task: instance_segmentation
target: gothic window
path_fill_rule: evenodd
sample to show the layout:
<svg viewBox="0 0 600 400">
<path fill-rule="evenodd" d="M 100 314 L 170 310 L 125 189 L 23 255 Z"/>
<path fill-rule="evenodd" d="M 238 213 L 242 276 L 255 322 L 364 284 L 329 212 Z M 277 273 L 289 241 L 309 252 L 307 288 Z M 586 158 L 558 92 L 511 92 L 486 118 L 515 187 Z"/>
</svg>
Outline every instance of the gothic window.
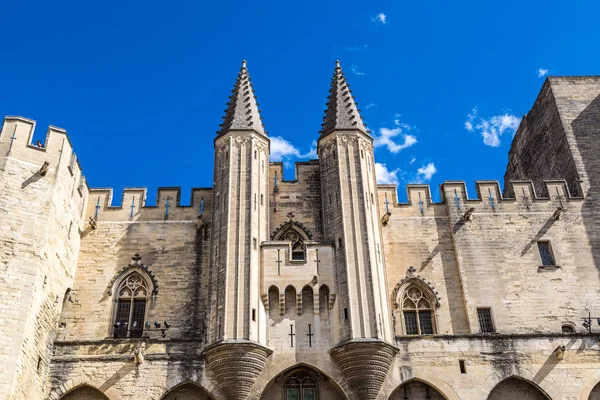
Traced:
<svg viewBox="0 0 600 400">
<path fill-rule="evenodd" d="M 303 371 L 298 371 L 289 377 L 285 385 L 285 400 L 318 400 L 318 388 L 315 379 L 307 373 Z"/>
<path fill-rule="evenodd" d="M 137 337 L 142 337 L 146 312 L 146 307 L 150 292 L 147 280 L 139 272 L 132 272 L 121 282 L 116 293 L 116 308 L 114 322 L 114 338 Z"/>
<path fill-rule="evenodd" d="M 296 231 L 290 228 L 283 236 L 282 240 L 289 241 L 291 242 L 292 254 L 292 260 L 305 261 L 305 248 L 304 241 L 301 235 Z"/>
<path fill-rule="evenodd" d="M 417 335 L 434 334 L 434 311 L 430 300 L 419 286 L 415 284 L 411 284 L 405 291 L 401 302 L 404 321 L 405 333 L 408 335 Z"/>
</svg>

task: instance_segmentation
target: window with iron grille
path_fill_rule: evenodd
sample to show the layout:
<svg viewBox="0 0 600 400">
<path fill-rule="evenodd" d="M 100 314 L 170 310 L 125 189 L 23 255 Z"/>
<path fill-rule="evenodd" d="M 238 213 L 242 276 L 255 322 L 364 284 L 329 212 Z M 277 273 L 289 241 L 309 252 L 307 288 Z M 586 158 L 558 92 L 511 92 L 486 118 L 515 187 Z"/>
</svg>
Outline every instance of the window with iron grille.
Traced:
<svg viewBox="0 0 600 400">
<path fill-rule="evenodd" d="M 548 241 L 538 241 L 537 244 L 538 244 L 538 248 L 541 260 L 543 266 L 552 266 L 556 265 L 554 257 L 550 246 L 550 242 Z"/>
<path fill-rule="evenodd" d="M 402 303 L 402 310 L 404 318 L 405 335 L 417 335 L 434 334 L 434 327 L 433 310 L 431 306 L 432 303 L 421 288 L 417 284 L 412 284 L 404 292 Z"/>
<path fill-rule="evenodd" d="M 115 338 L 136 337 L 142 337 L 144 332 L 144 325 L 146 313 L 146 306 L 149 294 L 148 284 L 145 278 L 139 272 L 133 272 L 126 277 L 120 284 L 117 292 L 116 307 L 113 329 L 113 335 Z"/>
<path fill-rule="evenodd" d="M 491 313 L 491 308 L 478 308 L 477 310 L 479 323 L 480 327 L 480 333 L 494 333 L 495 329 L 492 318 Z"/>
</svg>

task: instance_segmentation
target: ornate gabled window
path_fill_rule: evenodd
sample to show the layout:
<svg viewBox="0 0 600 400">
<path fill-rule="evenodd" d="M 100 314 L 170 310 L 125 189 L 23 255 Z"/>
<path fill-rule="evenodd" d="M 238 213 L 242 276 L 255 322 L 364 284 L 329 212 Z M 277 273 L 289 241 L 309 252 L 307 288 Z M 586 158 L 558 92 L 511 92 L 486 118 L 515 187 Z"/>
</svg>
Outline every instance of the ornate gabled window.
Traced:
<svg viewBox="0 0 600 400">
<path fill-rule="evenodd" d="M 404 292 L 401 304 L 405 331 L 405 335 L 417 335 L 434 334 L 435 327 L 434 320 L 434 311 L 432 306 L 432 302 L 421 287 L 415 283 L 411 283 Z"/>
<path fill-rule="evenodd" d="M 142 337 L 144 329 L 144 324 L 146 317 L 147 304 L 151 293 L 149 281 L 139 271 L 134 271 L 127 275 L 119 284 L 116 294 L 116 307 L 114 321 L 114 338 L 137 337 Z"/>
<path fill-rule="evenodd" d="M 291 374 L 285 384 L 285 400 L 319 400 L 318 393 L 317 382 L 311 375 L 304 371 L 301 370 Z"/>
<path fill-rule="evenodd" d="M 292 220 L 294 213 L 288 213 L 289 221 L 281 225 L 272 235 L 272 240 L 287 241 L 291 243 L 291 260 L 296 261 L 306 261 L 306 246 L 305 242 L 309 240 L 311 236 L 310 232 L 306 231 L 301 223 Z"/>
</svg>

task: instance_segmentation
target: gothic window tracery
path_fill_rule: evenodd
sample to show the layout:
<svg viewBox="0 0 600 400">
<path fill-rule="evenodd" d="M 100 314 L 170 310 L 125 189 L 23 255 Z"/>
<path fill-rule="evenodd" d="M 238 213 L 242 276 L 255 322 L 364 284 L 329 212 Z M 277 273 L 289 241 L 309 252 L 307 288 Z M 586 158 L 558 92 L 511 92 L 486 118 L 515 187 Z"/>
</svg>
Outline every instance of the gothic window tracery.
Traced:
<svg viewBox="0 0 600 400">
<path fill-rule="evenodd" d="M 143 333 L 146 316 L 146 308 L 149 297 L 151 293 L 150 286 L 147 279 L 141 273 L 134 271 L 125 277 L 120 283 L 116 292 L 116 307 L 113 326 L 115 338 L 136 337 L 141 337 Z"/>
<path fill-rule="evenodd" d="M 435 333 L 434 312 L 431 300 L 419 285 L 412 283 L 404 292 L 401 304 L 405 331 L 405 335 L 422 335 Z"/>
<path fill-rule="evenodd" d="M 289 377 L 285 384 L 285 400 L 319 400 L 316 380 L 310 375 L 304 371 L 298 371 Z"/>
</svg>

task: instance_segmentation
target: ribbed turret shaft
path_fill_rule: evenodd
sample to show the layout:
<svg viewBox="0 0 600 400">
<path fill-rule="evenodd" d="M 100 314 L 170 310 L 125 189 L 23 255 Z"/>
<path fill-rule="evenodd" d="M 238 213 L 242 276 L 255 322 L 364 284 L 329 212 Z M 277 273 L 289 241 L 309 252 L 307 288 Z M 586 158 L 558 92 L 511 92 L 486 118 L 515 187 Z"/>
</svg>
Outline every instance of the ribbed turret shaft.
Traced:
<svg viewBox="0 0 600 400">
<path fill-rule="evenodd" d="M 257 101 L 246 65 L 245 59 L 243 62 L 230 97 L 223 121 L 217 134 L 220 135 L 232 130 L 252 130 L 258 133 L 266 136 Z"/>
<path fill-rule="evenodd" d="M 336 66 L 332 80 L 324 120 L 322 127 L 321 134 L 325 135 L 333 131 L 354 130 L 358 130 L 367 133 L 366 125 L 363 122 L 353 96 L 340 65 L 340 61 L 336 61 Z"/>
</svg>

